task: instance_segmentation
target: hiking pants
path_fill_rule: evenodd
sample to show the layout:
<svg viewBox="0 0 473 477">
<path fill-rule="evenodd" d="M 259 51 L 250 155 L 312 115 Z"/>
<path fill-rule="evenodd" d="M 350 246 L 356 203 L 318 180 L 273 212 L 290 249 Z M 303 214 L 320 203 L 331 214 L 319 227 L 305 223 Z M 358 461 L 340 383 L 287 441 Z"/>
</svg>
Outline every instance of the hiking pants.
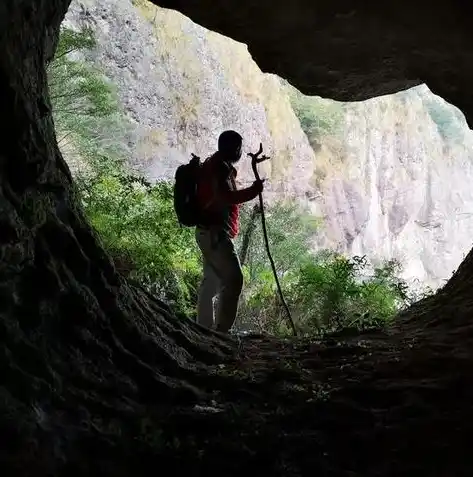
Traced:
<svg viewBox="0 0 473 477">
<path fill-rule="evenodd" d="M 243 284 L 243 277 L 239 259 L 235 251 L 233 241 L 222 231 L 211 230 L 196 228 L 196 240 L 203 256 L 203 278 L 200 286 L 197 307 L 197 322 L 205 327 L 212 328 L 224 333 L 228 332 L 234 323 L 238 309 L 238 304 Z M 218 294 L 218 301 L 214 320 L 214 311 L 213 300 Z"/>
</svg>

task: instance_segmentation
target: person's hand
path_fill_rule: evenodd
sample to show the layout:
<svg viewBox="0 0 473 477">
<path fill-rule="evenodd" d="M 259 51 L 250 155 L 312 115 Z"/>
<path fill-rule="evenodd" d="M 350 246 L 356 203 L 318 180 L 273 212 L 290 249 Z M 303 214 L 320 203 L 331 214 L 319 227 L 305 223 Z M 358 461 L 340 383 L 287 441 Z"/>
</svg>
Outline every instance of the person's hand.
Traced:
<svg viewBox="0 0 473 477">
<path fill-rule="evenodd" d="M 263 192 L 264 187 L 264 183 L 265 179 L 261 179 L 263 180 L 258 180 L 254 181 L 253 186 L 253 187 L 256 191 L 258 194 Z"/>
</svg>

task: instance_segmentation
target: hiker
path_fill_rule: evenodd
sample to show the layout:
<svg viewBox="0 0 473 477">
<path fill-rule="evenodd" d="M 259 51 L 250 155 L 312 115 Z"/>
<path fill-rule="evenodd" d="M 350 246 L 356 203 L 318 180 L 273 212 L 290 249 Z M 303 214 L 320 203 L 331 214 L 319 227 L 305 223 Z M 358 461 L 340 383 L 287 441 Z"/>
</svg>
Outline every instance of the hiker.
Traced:
<svg viewBox="0 0 473 477">
<path fill-rule="evenodd" d="M 218 151 L 203 162 L 197 189 L 197 196 L 200 209 L 211 218 L 210 225 L 198 224 L 196 228 L 196 240 L 203 257 L 203 278 L 200 286 L 197 309 L 197 319 L 198 323 L 209 328 L 214 328 L 220 332 L 227 333 L 233 325 L 237 315 L 238 303 L 243 284 L 243 277 L 239 259 L 235 250 L 233 240 L 239 232 L 239 204 L 250 201 L 263 191 L 263 181 L 255 181 L 250 187 L 238 190 L 236 184 L 237 171 L 234 166 L 240 159 L 242 154 L 242 137 L 237 132 L 229 130 L 222 133 L 218 140 Z M 213 299 L 218 293 L 219 297 L 215 319 L 214 314 Z"/>
</svg>

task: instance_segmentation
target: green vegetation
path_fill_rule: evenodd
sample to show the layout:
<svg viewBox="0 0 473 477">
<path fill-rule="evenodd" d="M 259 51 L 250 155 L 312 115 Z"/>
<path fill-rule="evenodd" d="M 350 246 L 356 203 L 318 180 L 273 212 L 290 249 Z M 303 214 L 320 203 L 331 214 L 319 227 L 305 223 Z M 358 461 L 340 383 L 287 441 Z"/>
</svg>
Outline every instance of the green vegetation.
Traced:
<svg viewBox="0 0 473 477">
<path fill-rule="evenodd" d="M 339 138 L 343 131 L 344 117 L 344 112 L 343 103 L 314 96 L 305 96 L 287 83 L 286 85 L 293 109 L 300 122 L 302 128 L 313 147 L 319 144 L 322 138 L 330 137 L 335 139 Z"/>
<path fill-rule="evenodd" d="M 122 159 L 127 156 L 122 142 L 116 140 L 117 137 L 125 137 L 129 125 L 120 110 L 118 98 L 114 88 L 98 69 L 85 60 L 74 60 L 70 58 L 71 53 L 82 54 L 95 46 L 95 41 L 92 31 L 86 28 L 78 32 L 66 28 L 62 28 L 55 57 L 48 68 L 48 79 L 50 96 L 53 108 L 53 113 L 59 145 L 70 165 L 78 167 L 100 164 L 102 169 L 106 163 L 113 168 L 112 161 Z"/>
<path fill-rule="evenodd" d="M 363 328 L 383 326 L 391 321 L 399 309 L 414 300 L 405 283 L 397 277 L 401 270 L 400 265 L 392 260 L 370 271 L 366 257 L 354 257 L 350 259 L 331 251 L 311 252 L 311 239 L 319 223 L 293 203 L 279 203 L 272 206 L 267 218 L 270 243 L 273 256 L 278 268 L 278 275 L 297 327 L 305 334 L 323 333 L 349 327 Z M 244 326 L 279 334 L 290 334 L 290 329 L 278 297 L 275 283 L 266 255 L 261 229 L 257 226 L 243 270 L 247 281 L 240 310 L 240 319 Z M 250 211 L 246 207 L 243 211 L 243 229 L 250 218 Z"/>
<path fill-rule="evenodd" d="M 91 223 L 99 233 L 106 248 L 113 256 L 116 264 L 120 269 L 162 299 L 170 303 L 178 312 L 190 315 L 194 314 L 195 291 L 200 275 L 200 265 L 192 230 L 179 228 L 174 215 L 172 195 L 172 184 L 163 181 L 152 186 L 140 178 L 129 174 L 122 168 L 117 169 L 113 174 L 106 172 L 95 178 L 86 189 L 82 188 L 83 202 L 86 213 Z"/>
<path fill-rule="evenodd" d="M 166 182 L 153 185 L 127 171 L 125 164 L 126 152 L 121 144 L 127 128 L 127 122 L 120 108 L 113 88 L 98 70 L 84 61 L 72 60 L 66 55 L 71 52 L 92 48 L 95 44 L 91 30 L 73 31 L 63 28 L 55 58 L 48 68 L 50 91 L 54 117 L 60 145 L 70 163 L 80 162 L 84 167 L 77 169 L 75 177 L 82 203 L 91 224 L 97 231 L 107 251 L 111 254 L 118 268 L 150 291 L 175 306 L 176 311 L 190 315 L 194 309 L 189 306 L 195 302 L 195 289 L 199 278 L 200 268 L 192 231 L 187 229 L 180 229 L 174 217 L 172 201 L 172 185 Z"/>
<path fill-rule="evenodd" d="M 174 215 L 171 183 L 163 181 L 153 185 L 130 172 L 125 165 L 126 151 L 116 133 L 125 134 L 128 127 L 113 88 L 102 74 L 84 60 L 70 59 L 68 52 L 82 52 L 94 46 L 93 36 L 89 30 L 78 32 L 64 29 L 61 34 L 58 51 L 48 70 L 55 123 L 58 135 L 68 139 L 59 142 L 70 164 L 72 156 L 85 166 L 75 172 L 78 192 L 87 216 L 120 271 L 152 293 L 171 304 L 176 312 L 192 317 L 195 309 L 197 288 L 201 273 L 200 260 L 192 229 L 180 228 Z M 362 327 L 383 325 L 391 320 L 399 307 L 409 300 L 406 287 L 396 276 L 396 264 L 390 263 L 375 269 L 371 276 L 361 279 L 367 270 L 366 259 L 348 259 L 331 252 L 311 253 L 311 239 L 321 223 L 293 203 L 276 203 L 268 209 L 268 228 L 273 253 L 283 287 L 299 328 L 309 335 L 351 326 Z M 240 310 L 240 321 L 242 325 L 278 334 L 286 334 L 288 330 L 264 248 L 259 224 L 255 224 L 255 231 L 252 235 L 244 268 L 246 283 Z M 307 127 L 320 134 L 335 132 L 338 114 L 334 109 L 326 119 L 313 124 L 307 119 Z M 248 206 L 242 209 L 242 231 L 248 226 L 251 215 Z M 235 243 L 238 248 L 242 247 L 241 238 Z"/>
</svg>

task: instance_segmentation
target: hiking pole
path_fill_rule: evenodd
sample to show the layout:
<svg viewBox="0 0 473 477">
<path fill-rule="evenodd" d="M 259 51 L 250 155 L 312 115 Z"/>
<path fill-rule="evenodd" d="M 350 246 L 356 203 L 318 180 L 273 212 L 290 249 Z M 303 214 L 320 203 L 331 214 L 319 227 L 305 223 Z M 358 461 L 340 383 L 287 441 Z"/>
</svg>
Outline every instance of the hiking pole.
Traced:
<svg viewBox="0 0 473 477">
<path fill-rule="evenodd" d="M 269 259 L 281 301 L 285 309 L 289 323 L 290 323 L 294 336 L 297 336 L 297 330 L 288 306 L 285 300 L 279 281 L 274 261 L 271 254 L 267 231 L 262 192 L 259 192 L 259 199 L 263 233 L 266 251 Z M 257 181 L 261 181 L 257 166 L 260 163 L 270 158 L 265 155 L 261 156 L 263 149 L 261 142 L 257 153 L 248 153 L 252 160 L 252 166 L 253 172 Z"/>
</svg>

